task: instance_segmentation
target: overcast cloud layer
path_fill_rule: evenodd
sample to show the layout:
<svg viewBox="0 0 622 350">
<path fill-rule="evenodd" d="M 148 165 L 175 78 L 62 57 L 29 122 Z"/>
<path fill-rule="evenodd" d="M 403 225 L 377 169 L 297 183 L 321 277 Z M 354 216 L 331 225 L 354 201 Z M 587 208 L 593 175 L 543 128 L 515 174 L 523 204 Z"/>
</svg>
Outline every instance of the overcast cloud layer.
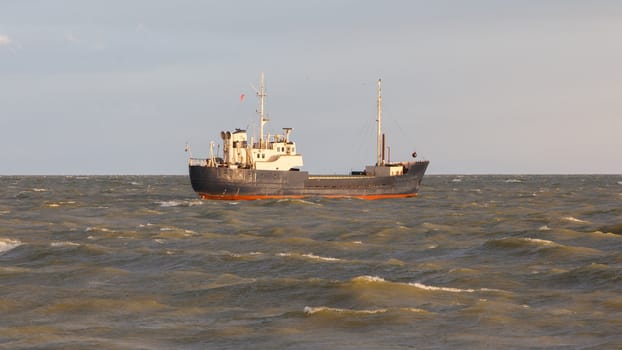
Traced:
<svg viewBox="0 0 622 350">
<path fill-rule="evenodd" d="M 305 169 L 315 172 L 344 173 L 375 161 L 375 111 L 376 80 L 382 77 L 385 125 L 393 160 L 407 160 L 413 151 L 431 162 L 429 173 L 622 173 L 622 39 L 622 1 L 527 0 L 421 1 L 254 1 L 74 0 L 40 1 L 4 0 L 0 6 L 0 174 L 186 174 L 185 142 L 189 142 L 194 156 L 207 156 L 210 140 L 218 140 L 220 131 L 241 128 L 257 133 L 256 101 L 251 85 L 258 86 L 259 72 L 265 72 L 268 92 L 266 108 L 271 120 L 266 129 L 274 133 L 291 126 L 299 151 L 304 154 Z"/>
</svg>

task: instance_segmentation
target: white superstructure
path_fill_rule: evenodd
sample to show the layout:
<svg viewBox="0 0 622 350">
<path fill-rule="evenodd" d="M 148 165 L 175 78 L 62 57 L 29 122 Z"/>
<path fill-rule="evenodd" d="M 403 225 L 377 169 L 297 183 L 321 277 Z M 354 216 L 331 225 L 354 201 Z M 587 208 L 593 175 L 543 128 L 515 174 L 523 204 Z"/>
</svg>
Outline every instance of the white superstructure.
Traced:
<svg viewBox="0 0 622 350">
<path fill-rule="evenodd" d="M 257 95 L 260 101 L 260 106 L 258 112 L 260 118 L 259 123 L 259 131 L 260 133 L 258 142 L 249 142 L 246 130 L 236 129 L 234 132 L 226 131 L 221 132 L 221 138 L 223 142 L 223 160 L 221 164 L 214 162 L 214 166 L 225 166 L 231 168 L 247 168 L 261 170 L 276 170 L 287 171 L 303 166 L 302 155 L 297 153 L 295 142 L 290 140 L 290 135 L 293 128 L 283 128 L 284 133 L 280 135 L 264 135 L 264 125 L 270 120 L 264 116 L 264 106 L 265 92 L 264 77 L 262 72 L 260 79 L 261 84 Z"/>
</svg>

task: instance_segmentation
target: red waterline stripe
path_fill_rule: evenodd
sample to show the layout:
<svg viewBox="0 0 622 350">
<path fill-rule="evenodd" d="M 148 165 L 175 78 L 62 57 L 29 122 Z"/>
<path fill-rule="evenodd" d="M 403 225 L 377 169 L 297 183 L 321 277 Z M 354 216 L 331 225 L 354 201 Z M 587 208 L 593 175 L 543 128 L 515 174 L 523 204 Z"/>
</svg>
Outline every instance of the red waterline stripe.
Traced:
<svg viewBox="0 0 622 350">
<path fill-rule="evenodd" d="M 403 198 L 416 197 L 418 193 L 402 194 L 390 194 L 368 195 L 311 195 L 307 196 L 303 195 L 216 195 L 201 193 L 200 196 L 202 199 L 213 200 L 251 200 L 274 199 L 299 199 L 307 197 L 339 198 L 355 198 L 367 200 L 389 199 L 396 198 Z"/>
</svg>

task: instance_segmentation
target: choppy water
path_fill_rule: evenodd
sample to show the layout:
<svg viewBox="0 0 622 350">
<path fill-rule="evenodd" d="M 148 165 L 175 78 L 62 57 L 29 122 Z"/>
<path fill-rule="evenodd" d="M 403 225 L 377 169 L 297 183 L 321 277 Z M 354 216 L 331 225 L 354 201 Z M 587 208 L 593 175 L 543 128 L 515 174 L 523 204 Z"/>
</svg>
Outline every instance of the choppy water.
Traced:
<svg viewBox="0 0 622 350">
<path fill-rule="evenodd" d="M 197 200 L 186 177 L 0 177 L 0 349 L 125 349 L 284 348 L 311 349 L 494 348 L 609 349 L 622 347 L 622 176 L 426 176 L 419 198 L 375 201 L 310 199 L 304 200 L 229 202 Z"/>
</svg>

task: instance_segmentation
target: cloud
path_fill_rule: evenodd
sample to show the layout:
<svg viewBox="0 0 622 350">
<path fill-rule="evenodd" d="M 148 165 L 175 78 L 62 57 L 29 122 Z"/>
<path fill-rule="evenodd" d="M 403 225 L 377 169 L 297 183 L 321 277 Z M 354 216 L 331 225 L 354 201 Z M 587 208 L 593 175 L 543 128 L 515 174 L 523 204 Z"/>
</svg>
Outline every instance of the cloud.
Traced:
<svg viewBox="0 0 622 350">
<path fill-rule="evenodd" d="M 11 39 L 6 35 L 0 34 L 0 47 L 3 46 L 7 46 L 11 43 Z"/>
</svg>

